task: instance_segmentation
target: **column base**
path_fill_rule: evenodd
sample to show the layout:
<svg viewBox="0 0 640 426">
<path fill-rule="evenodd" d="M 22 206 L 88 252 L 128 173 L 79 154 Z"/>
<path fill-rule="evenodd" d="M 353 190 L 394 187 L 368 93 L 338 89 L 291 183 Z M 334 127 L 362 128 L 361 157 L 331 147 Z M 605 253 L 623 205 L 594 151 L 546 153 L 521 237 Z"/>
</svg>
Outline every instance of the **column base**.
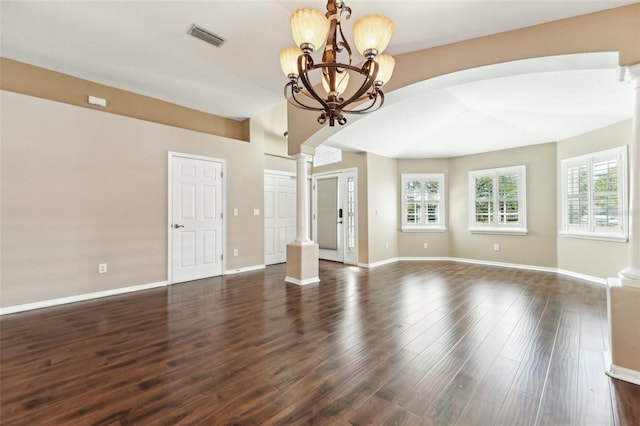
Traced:
<svg viewBox="0 0 640 426">
<path fill-rule="evenodd" d="M 638 337 L 638 324 L 640 324 L 640 286 L 630 286 L 636 280 L 610 279 L 607 293 L 608 315 L 611 344 L 611 359 L 607 366 L 607 374 L 615 378 L 638 384 L 640 377 L 640 341 Z"/>
<path fill-rule="evenodd" d="M 293 242 L 287 245 L 287 252 L 286 273 L 285 282 L 303 286 L 304 285 L 316 283 L 320 281 L 319 276 L 319 246 L 312 242 Z"/>
<path fill-rule="evenodd" d="M 623 285 L 633 287 L 640 287 L 640 270 L 631 268 L 632 267 L 628 267 L 619 272 L 619 278 L 625 281 L 624 282 Z"/>
</svg>

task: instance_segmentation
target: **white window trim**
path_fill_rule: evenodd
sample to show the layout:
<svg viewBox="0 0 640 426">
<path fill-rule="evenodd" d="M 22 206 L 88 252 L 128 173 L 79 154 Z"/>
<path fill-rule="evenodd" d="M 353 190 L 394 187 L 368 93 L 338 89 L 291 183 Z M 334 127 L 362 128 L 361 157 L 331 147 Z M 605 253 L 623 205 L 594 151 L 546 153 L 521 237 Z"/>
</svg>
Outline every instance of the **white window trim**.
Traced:
<svg viewBox="0 0 640 426">
<path fill-rule="evenodd" d="M 561 186 L 560 190 L 561 214 L 559 236 L 570 238 L 596 240 L 618 242 L 628 242 L 628 237 L 627 192 L 628 179 L 627 166 L 627 145 L 610 149 L 561 160 Z M 599 157 L 607 157 L 609 155 L 616 158 L 619 164 L 618 177 L 618 188 L 620 204 L 620 231 L 611 233 L 586 230 L 570 229 L 567 218 L 568 199 L 567 188 L 567 169 L 570 165 L 583 163 L 592 164 L 593 159 Z M 591 182 L 591 174 L 592 170 L 590 166 L 589 176 Z M 589 196 L 591 198 L 591 190 Z"/>
<path fill-rule="evenodd" d="M 482 170 L 470 171 L 468 175 L 469 216 L 468 221 L 469 225 L 468 229 L 469 233 L 486 234 L 526 235 L 528 232 L 527 228 L 526 183 L 526 166 L 524 165 L 506 167 Z M 521 215 L 521 223 L 516 226 L 496 223 L 499 216 L 495 214 L 496 220 L 491 224 L 478 224 L 475 220 L 476 214 L 475 207 L 476 203 L 475 182 L 476 177 L 490 176 L 494 178 L 494 204 L 497 200 L 498 192 L 495 187 L 495 179 L 502 174 L 515 174 L 519 175 L 520 179 L 518 191 L 518 204 Z"/>
<path fill-rule="evenodd" d="M 401 174 L 401 232 L 444 232 L 447 230 L 446 225 L 446 198 L 445 177 L 443 173 L 412 173 L 408 174 Z M 406 182 L 410 180 L 419 180 L 423 181 L 428 180 L 435 180 L 439 181 L 440 193 L 439 205 L 440 209 L 440 223 L 436 224 L 410 224 L 406 223 L 404 214 L 406 195 Z"/>
</svg>

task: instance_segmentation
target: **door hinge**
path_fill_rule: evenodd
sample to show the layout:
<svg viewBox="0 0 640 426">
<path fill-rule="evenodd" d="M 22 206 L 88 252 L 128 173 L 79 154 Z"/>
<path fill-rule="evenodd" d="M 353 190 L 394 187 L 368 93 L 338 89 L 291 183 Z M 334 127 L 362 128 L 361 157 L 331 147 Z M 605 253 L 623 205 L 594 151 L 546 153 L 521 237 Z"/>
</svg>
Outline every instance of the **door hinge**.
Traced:
<svg viewBox="0 0 640 426">
<path fill-rule="evenodd" d="M 220 213 L 222 214 L 220 216 L 222 220 L 224 217 L 224 213 Z"/>
<path fill-rule="evenodd" d="M 221 260 L 224 260 L 224 257 L 221 253 Z"/>
<path fill-rule="evenodd" d="M 223 178 L 224 176 L 223 177 L 223 173 L 221 170 L 220 175 L 220 177 Z"/>
</svg>

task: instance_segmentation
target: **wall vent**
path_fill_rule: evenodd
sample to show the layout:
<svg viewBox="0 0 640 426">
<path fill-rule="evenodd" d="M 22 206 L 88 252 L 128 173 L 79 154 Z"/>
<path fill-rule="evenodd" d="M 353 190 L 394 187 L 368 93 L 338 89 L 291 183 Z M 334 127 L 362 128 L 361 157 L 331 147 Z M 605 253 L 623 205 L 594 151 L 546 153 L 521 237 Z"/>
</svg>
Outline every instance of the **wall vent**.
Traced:
<svg viewBox="0 0 640 426">
<path fill-rule="evenodd" d="M 205 29 L 194 24 L 187 33 L 193 36 L 204 41 L 217 47 L 221 47 L 227 40 L 212 33 Z"/>
</svg>

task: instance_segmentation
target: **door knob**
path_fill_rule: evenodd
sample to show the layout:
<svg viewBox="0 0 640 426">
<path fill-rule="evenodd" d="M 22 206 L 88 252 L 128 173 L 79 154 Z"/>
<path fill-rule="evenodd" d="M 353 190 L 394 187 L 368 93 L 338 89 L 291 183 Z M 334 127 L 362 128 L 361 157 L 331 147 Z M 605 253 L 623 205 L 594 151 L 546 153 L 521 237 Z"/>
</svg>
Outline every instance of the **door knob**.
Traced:
<svg viewBox="0 0 640 426">
<path fill-rule="evenodd" d="M 182 228 L 185 226 L 183 225 L 175 224 L 174 223 L 173 228 L 178 229 L 178 228 Z"/>
</svg>

